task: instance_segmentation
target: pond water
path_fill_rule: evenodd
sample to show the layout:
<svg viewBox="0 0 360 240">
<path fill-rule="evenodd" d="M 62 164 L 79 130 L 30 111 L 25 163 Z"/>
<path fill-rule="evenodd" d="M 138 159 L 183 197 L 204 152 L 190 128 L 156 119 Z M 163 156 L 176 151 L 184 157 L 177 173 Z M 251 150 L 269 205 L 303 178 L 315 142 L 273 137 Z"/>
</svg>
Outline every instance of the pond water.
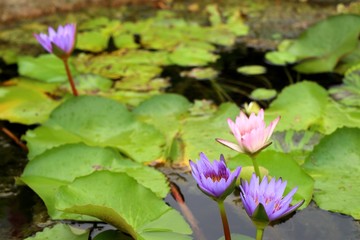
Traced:
<svg viewBox="0 0 360 240">
<path fill-rule="evenodd" d="M 220 72 L 216 87 L 213 82 L 196 80 L 182 76 L 182 72 L 190 69 L 185 67 L 167 66 L 160 76 L 170 78 L 172 83 L 167 92 L 179 93 L 191 100 L 206 98 L 211 99 L 216 103 L 231 100 L 239 105 L 249 100 L 248 95 L 255 87 L 268 87 L 269 83 L 279 91 L 289 84 L 289 81 L 295 81 L 300 77 L 297 73 L 281 67 L 267 65 L 264 60 L 264 50 L 247 47 L 253 43 L 252 39 L 247 39 L 246 43 L 241 41 L 231 48 L 219 48 L 221 58 L 210 66 Z M 16 186 L 15 178 L 20 176 L 27 161 L 25 152 L 2 132 L 0 132 L 0 239 L 9 240 L 21 240 L 54 223 L 49 218 L 46 212 L 46 208 L 41 200 L 32 190 L 25 186 Z M 304 209 L 299 211 L 285 222 L 265 229 L 264 239 L 292 240 L 313 239 L 319 239 L 336 240 L 347 239 L 351 240 L 360 239 L 360 223 L 349 216 L 322 210 L 313 202 Z M 167 168 L 158 168 L 167 175 L 170 181 L 176 185 L 183 196 L 188 209 L 184 216 L 188 216 L 192 214 L 193 218 L 190 222 L 198 226 L 193 237 L 199 240 L 216 240 L 222 236 L 221 220 L 215 202 L 211 200 L 198 189 L 194 180 L 190 174 L 179 169 Z M 255 228 L 242 207 L 238 191 L 226 199 L 225 203 L 232 233 L 237 233 L 255 237 Z M 326 88 L 341 83 L 342 77 L 336 74 L 320 74 L 318 75 L 301 75 L 302 80 L 308 78 L 316 81 Z M 267 66 L 267 74 L 261 77 L 257 76 L 242 76 L 240 80 L 237 70 L 237 66 L 259 64 Z M 12 124 L 6 121 L 0 121 L 0 127 L 6 127 L 20 137 L 30 127 L 19 124 Z M 17 68 L 13 64 L 0 74 L 0 80 L 5 80 L 16 75 Z M 177 203 L 170 193 L 165 199 L 166 203 L 182 212 L 184 208 Z M 226 95 L 219 94 L 216 89 L 219 87 L 225 89 Z M 259 33 L 260 29 L 253 23 L 255 30 L 253 34 Z M 267 107 L 270 101 L 262 101 L 262 106 Z M 99 224 L 100 228 L 111 228 L 110 226 Z M 87 228 L 93 224 L 89 223 L 81 226 Z M 234 89 L 241 89 L 241 92 L 232 90 Z M 99 231 L 94 231 L 93 236 Z M 139 14 L 139 10 L 134 12 Z M 270 33 L 260 33 L 265 35 Z"/>
</svg>

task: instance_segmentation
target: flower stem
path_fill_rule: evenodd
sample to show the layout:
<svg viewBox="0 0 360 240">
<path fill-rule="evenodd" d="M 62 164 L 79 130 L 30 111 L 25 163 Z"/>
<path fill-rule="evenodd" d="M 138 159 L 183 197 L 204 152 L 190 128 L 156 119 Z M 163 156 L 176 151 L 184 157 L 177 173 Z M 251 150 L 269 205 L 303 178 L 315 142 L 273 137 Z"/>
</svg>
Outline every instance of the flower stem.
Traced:
<svg viewBox="0 0 360 240">
<path fill-rule="evenodd" d="M 256 233 L 256 240 L 262 240 L 264 229 L 265 228 L 257 228 Z"/>
<path fill-rule="evenodd" d="M 69 68 L 68 62 L 68 58 L 64 58 L 63 60 L 65 67 L 68 79 L 69 80 L 73 95 L 76 96 L 78 96 L 78 93 L 76 89 L 74 81 Z"/>
<path fill-rule="evenodd" d="M 224 203 L 223 201 L 217 201 L 220 212 L 221 217 L 222 221 L 224 234 L 225 238 L 225 240 L 231 240 L 230 230 L 229 227 L 226 212 L 225 208 Z"/>
<path fill-rule="evenodd" d="M 254 169 L 255 170 L 255 174 L 261 179 L 261 176 L 259 166 L 256 160 L 256 157 L 253 155 L 251 155 L 252 160 Z"/>
</svg>

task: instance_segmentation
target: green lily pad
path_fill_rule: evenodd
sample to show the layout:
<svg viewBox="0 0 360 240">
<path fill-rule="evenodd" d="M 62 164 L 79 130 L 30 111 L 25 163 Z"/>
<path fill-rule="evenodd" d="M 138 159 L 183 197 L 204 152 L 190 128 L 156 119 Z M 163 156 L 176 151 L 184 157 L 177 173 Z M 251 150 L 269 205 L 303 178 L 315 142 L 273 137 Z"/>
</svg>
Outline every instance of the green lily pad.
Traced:
<svg viewBox="0 0 360 240">
<path fill-rule="evenodd" d="M 360 65 L 357 65 L 352 68 L 348 70 L 343 80 L 343 85 L 333 87 L 329 89 L 329 92 L 334 99 L 339 102 L 347 106 L 354 107 L 360 107 Z"/>
<path fill-rule="evenodd" d="M 67 77 L 65 69 L 64 64 L 59 58 L 54 55 L 50 54 L 44 54 L 37 57 L 24 56 L 18 58 L 18 66 L 19 74 L 26 77 L 32 78 L 46 82 L 52 83 L 59 82 L 64 82 L 68 81 L 68 77 Z M 69 68 L 74 77 L 77 73 L 75 69 L 72 65 L 70 60 Z"/>
<path fill-rule="evenodd" d="M 109 35 L 97 30 L 93 31 L 89 31 L 83 32 L 77 34 L 76 49 L 93 52 L 100 52 L 107 48 L 110 37 Z"/>
<path fill-rule="evenodd" d="M 203 49 L 196 48 L 183 46 L 178 46 L 169 56 L 169 58 L 171 62 L 177 65 L 184 66 L 204 66 L 208 64 L 208 63 L 215 62 L 218 58 L 218 56 Z"/>
<path fill-rule="evenodd" d="M 358 181 L 360 174 L 360 152 L 359 148 L 360 140 L 359 136 L 360 132 L 360 128 L 344 128 L 336 130 L 333 134 L 324 137 L 307 159 L 306 163 L 303 165 L 305 170 L 314 178 L 315 182 L 314 200 L 318 204 L 320 208 L 331 211 L 338 212 L 349 215 L 358 220 L 360 219 L 360 211 L 358 203 L 360 192 Z"/>
<path fill-rule="evenodd" d="M 257 161 L 259 165 L 267 170 L 269 176 L 278 178 L 280 177 L 288 182 L 286 187 L 285 194 L 290 191 L 295 187 L 299 187 L 293 198 L 293 202 L 291 203 L 296 203 L 302 200 L 306 200 L 305 201 L 301 208 L 305 208 L 311 201 L 314 187 L 314 182 L 312 178 L 297 164 L 291 156 L 285 153 L 268 150 L 260 153 L 257 157 Z M 238 154 L 237 156 L 228 160 L 228 165 L 232 170 L 239 166 L 245 167 L 252 166 L 252 161 L 249 157 L 244 154 Z M 242 173 L 240 177 L 243 177 Z M 247 179 L 248 181 L 251 179 Z"/>
<path fill-rule="evenodd" d="M 303 164 L 306 158 L 310 153 L 313 150 L 314 146 L 318 144 L 323 135 L 317 132 L 309 131 L 299 131 L 287 130 L 289 131 L 276 132 L 271 136 L 272 144 L 264 150 L 273 150 L 286 153 L 292 156 L 292 157 L 299 165 Z"/>
<path fill-rule="evenodd" d="M 212 68 L 194 68 L 189 71 L 185 71 L 180 74 L 183 76 L 185 76 L 193 78 L 200 80 L 208 80 L 215 79 L 219 74 L 219 72 Z"/>
<path fill-rule="evenodd" d="M 54 110 L 45 124 L 33 130 L 27 132 L 24 138 L 28 143 L 30 159 L 50 148 L 64 144 L 69 143 L 83 142 L 89 145 L 96 146 L 110 146 L 119 149 L 122 153 L 139 162 L 150 162 L 155 160 L 161 156 L 164 139 L 163 135 L 153 127 L 135 120 L 134 116 L 129 112 L 124 105 L 109 99 L 95 96 L 78 96 L 70 99 Z M 51 135 L 56 132 L 56 135 Z"/>
<path fill-rule="evenodd" d="M 325 108 L 328 101 L 327 91 L 316 83 L 304 81 L 285 88 L 270 105 L 265 114 L 265 119 L 269 122 L 281 115 L 281 119 L 276 127 L 276 131 L 282 131 L 291 129 L 294 130 L 305 130 L 312 126 L 320 123 L 322 116 L 323 109 Z"/>
<path fill-rule="evenodd" d="M 339 61 L 347 55 L 356 50 L 358 43 L 358 36 L 360 32 L 360 18 L 358 15 L 344 14 L 332 16 L 317 23 L 305 30 L 299 37 L 299 38 L 291 42 L 286 48 L 279 51 L 266 54 L 266 59 L 275 64 L 279 65 L 283 65 L 287 63 L 300 62 L 293 68 L 297 71 L 304 73 L 313 73 L 330 72 L 334 70 Z"/>
<path fill-rule="evenodd" d="M 105 91 L 110 90 L 113 84 L 113 81 L 107 78 L 102 77 L 102 76 L 91 74 L 82 74 L 77 76 L 74 80 L 76 85 L 77 90 L 81 93 L 86 93 L 93 94 L 101 91 Z M 62 86 L 66 88 L 70 91 L 70 84 L 66 84 Z"/>
<path fill-rule="evenodd" d="M 265 67 L 258 65 L 247 65 L 249 66 L 244 66 L 237 68 L 237 72 L 238 72 L 245 75 L 258 75 L 265 74 L 267 70 L 266 69 Z"/>
<path fill-rule="evenodd" d="M 288 52 L 284 51 L 275 51 L 273 52 L 269 52 L 265 54 L 265 59 L 272 64 L 277 65 L 283 66 L 289 64 L 296 62 L 296 56 L 295 56 Z"/>
<path fill-rule="evenodd" d="M 89 236 L 89 231 L 87 230 L 83 230 L 77 231 L 79 230 L 73 230 L 73 228 L 65 224 L 59 223 L 54 226 L 49 228 L 45 228 L 42 232 L 38 232 L 35 236 L 26 238 L 25 240 L 65 240 L 63 239 L 70 240 L 88 240 Z"/>
<path fill-rule="evenodd" d="M 87 54 L 81 54 L 76 58 L 75 63 L 77 68 L 79 72 L 86 73 L 91 73 L 99 75 L 107 78 L 114 79 L 118 79 L 122 77 L 136 76 L 140 76 L 145 75 L 150 79 L 155 77 L 161 73 L 162 69 L 158 66 L 154 65 L 155 61 L 161 62 L 159 64 L 165 63 L 164 56 L 160 53 L 155 54 L 153 55 L 145 51 L 126 52 L 123 50 L 119 50 L 121 51 L 116 51 L 109 54 L 103 54 L 95 56 Z"/>
<path fill-rule="evenodd" d="M 179 213 L 172 209 L 167 205 L 151 191 L 139 184 L 125 173 L 114 173 L 107 171 L 99 171 L 90 175 L 78 178 L 72 183 L 66 186 L 61 187 L 56 197 L 58 209 L 66 212 L 93 216 L 111 224 L 121 230 L 128 233 L 136 239 L 152 239 L 145 236 L 152 232 L 173 232 L 180 235 L 186 235 L 191 234 L 191 229 Z M 167 224 L 170 222 L 174 223 L 174 226 Z"/>
<path fill-rule="evenodd" d="M 84 220 L 84 216 L 68 215 L 55 209 L 55 194 L 60 186 L 66 185 L 73 181 L 76 177 L 88 175 L 96 171 L 105 170 L 116 172 L 125 172 L 132 177 L 138 182 L 152 191 L 158 196 L 162 198 L 166 196 L 169 190 L 168 184 L 165 176 L 160 172 L 154 169 L 135 162 L 130 161 L 121 156 L 116 150 L 109 148 L 91 147 L 81 144 L 71 144 L 63 145 L 59 147 L 51 149 L 42 154 L 37 156 L 27 164 L 21 177 L 21 180 L 31 187 L 44 201 L 50 216 L 54 219 L 77 219 Z"/>
<path fill-rule="evenodd" d="M 53 92 L 59 85 L 55 83 L 46 83 L 37 81 L 33 81 L 25 78 L 15 78 L 4 83 L 0 88 L 0 119 L 12 122 L 26 124 L 34 124 L 46 121 L 51 111 L 61 103 L 61 101 L 52 99 L 47 93 Z"/>
<path fill-rule="evenodd" d="M 270 100 L 274 98 L 277 94 L 276 90 L 272 89 L 258 88 L 251 92 L 250 97 L 251 99 L 256 100 Z"/>
</svg>

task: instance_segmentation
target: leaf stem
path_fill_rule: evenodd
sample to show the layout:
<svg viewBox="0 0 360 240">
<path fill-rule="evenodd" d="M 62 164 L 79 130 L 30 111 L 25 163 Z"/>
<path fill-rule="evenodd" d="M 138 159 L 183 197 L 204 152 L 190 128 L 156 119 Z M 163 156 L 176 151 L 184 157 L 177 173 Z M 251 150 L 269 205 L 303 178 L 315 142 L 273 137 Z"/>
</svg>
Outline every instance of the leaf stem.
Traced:
<svg viewBox="0 0 360 240">
<path fill-rule="evenodd" d="M 68 63 L 68 58 L 64 58 L 63 60 L 65 67 L 68 79 L 69 80 L 73 95 L 76 96 L 78 96 L 78 93 L 72 76 L 70 70 Z"/>
<path fill-rule="evenodd" d="M 229 227 L 227 217 L 225 208 L 224 203 L 222 200 L 218 200 L 220 201 L 217 201 L 220 212 L 221 217 L 222 221 L 224 234 L 225 238 L 225 240 L 231 240 L 231 236 Z"/>
</svg>

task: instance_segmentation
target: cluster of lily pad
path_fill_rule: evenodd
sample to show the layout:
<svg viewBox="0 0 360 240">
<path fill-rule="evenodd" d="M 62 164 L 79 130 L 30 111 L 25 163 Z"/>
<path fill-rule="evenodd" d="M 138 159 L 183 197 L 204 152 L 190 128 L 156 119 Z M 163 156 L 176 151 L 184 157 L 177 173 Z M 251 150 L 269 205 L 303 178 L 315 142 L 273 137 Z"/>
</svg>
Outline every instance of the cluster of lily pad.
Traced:
<svg viewBox="0 0 360 240">
<path fill-rule="evenodd" d="M 81 25 L 76 48 L 87 51 L 99 52 L 107 48 L 108 41 L 112 36 L 115 46 L 122 49 L 107 53 L 81 53 L 73 57 L 63 48 L 80 94 L 101 95 L 72 97 L 68 93 L 70 89 L 67 83 L 68 76 L 61 60 L 61 51 L 56 53 L 60 60 L 49 54 L 38 57 L 18 57 L 19 74 L 41 81 L 21 77 L 5 82 L 0 90 L 0 101 L 1 118 L 26 124 L 43 123 L 23 136 L 29 149 L 29 161 L 20 180 L 34 190 L 43 200 L 52 219 L 69 219 L 89 221 L 106 221 L 122 231 L 108 231 L 98 235 L 97 240 L 124 238 L 123 233 L 137 239 L 190 239 L 191 230 L 181 215 L 162 201 L 169 189 L 166 177 L 154 169 L 143 164 L 164 162 L 184 166 L 203 148 L 208 157 L 201 156 L 199 160 L 216 159 L 220 151 L 228 161 L 226 171 L 222 159 L 214 165 L 233 180 L 231 169 L 244 180 L 241 186 L 243 203 L 246 211 L 254 221 L 254 213 L 266 213 L 267 221 L 275 220 L 268 213 L 266 204 L 253 205 L 252 189 L 279 188 L 274 199 L 283 201 L 287 207 L 292 202 L 305 201 L 303 207 L 307 206 L 312 199 L 323 209 L 344 213 L 359 219 L 359 210 L 354 201 L 353 193 L 359 191 L 354 184 L 359 174 L 357 166 L 360 160 L 358 151 L 360 118 L 359 109 L 359 80 L 358 67 L 354 66 L 345 73 L 344 85 L 327 90 L 316 83 L 308 81 L 299 82 L 283 89 L 266 111 L 265 122 L 283 116 L 272 137 L 273 144 L 258 153 L 255 160 L 253 154 L 239 154 L 224 148 L 212 140 L 216 138 L 228 139 L 229 135 L 224 130 L 227 118 L 235 118 L 240 110 L 235 104 L 227 103 L 216 106 L 204 100 L 192 103 L 180 95 L 172 94 L 161 94 L 161 89 L 169 84 L 166 80 L 157 78 L 162 66 L 175 63 L 181 65 L 188 63 L 198 66 L 206 65 L 216 59 L 214 44 L 231 45 L 237 37 L 243 33 L 241 18 L 234 12 L 225 22 L 217 17 L 215 9 L 210 7 L 212 26 L 203 30 L 196 24 L 190 24 L 178 19 L 172 20 L 172 13 L 161 14 L 155 19 L 123 24 L 102 17 Z M 67 226 L 60 224 L 29 239 L 42 239 L 57 233 L 87 239 L 89 235 L 89 230 L 75 233 Z M 243 137 L 233 130 L 238 146 L 219 140 L 234 149 L 260 150 L 256 147 L 240 145 Z M 169 35 L 172 28 L 181 29 L 188 37 Z M 262 179 L 260 184 L 260 175 L 279 176 L 288 181 Z M 157 44 L 151 32 L 154 28 L 163 30 L 155 33 L 163 41 Z M 205 32 L 210 36 L 221 36 L 221 39 L 203 38 Z M 254 161 L 258 164 L 257 177 L 253 175 Z M 135 78 L 143 79 L 141 74 L 147 75 L 146 80 L 134 83 Z M 212 173 L 205 179 L 217 181 L 217 177 Z M 42 34 L 41 41 L 48 40 L 56 44 L 56 38 L 45 39 Z M 152 94 L 143 96 L 141 92 L 153 90 Z M 283 192 L 291 193 L 288 198 L 282 199 Z M 135 41 L 134 35 L 142 36 L 141 41 Z M 270 141 L 266 135 L 263 147 Z M 354 173 L 350 176 L 347 170 L 351 167 Z M 85 41 L 90 35 L 94 42 Z M 143 204 L 142 199 L 146 199 L 149 205 Z M 347 142 L 345 147 L 338 142 Z M 297 186 L 297 192 L 291 192 Z M 349 19 L 358 18 L 350 15 Z"/>
</svg>

